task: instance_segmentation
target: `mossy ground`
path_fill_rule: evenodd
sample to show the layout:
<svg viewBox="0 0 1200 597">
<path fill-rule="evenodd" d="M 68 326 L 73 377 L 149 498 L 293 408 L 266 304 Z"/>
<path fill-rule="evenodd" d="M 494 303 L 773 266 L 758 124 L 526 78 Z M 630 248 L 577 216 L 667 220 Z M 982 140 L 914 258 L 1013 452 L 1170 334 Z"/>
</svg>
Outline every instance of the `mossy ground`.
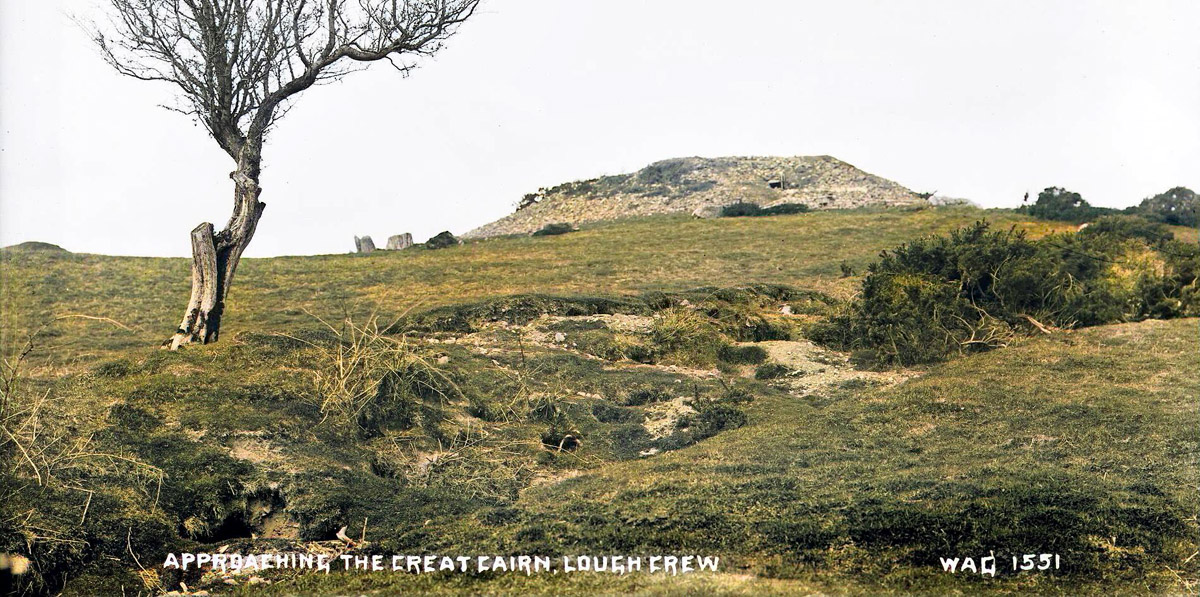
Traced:
<svg viewBox="0 0 1200 597">
<path fill-rule="evenodd" d="M 997 227 L 1020 225 L 1035 235 L 1062 228 L 1006 212 L 955 208 L 906 212 L 825 212 L 752 219 L 695 220 L 667 217 L 600 225 L 562 236 L 490 240 L 437 251 L 247 260 L 240 270 L 221 343 L 168 354 L 153 348 L 177 318 L 186 290 L 186 261 L 36 253 L 4 255 L 4 346 L 7 356 L 48 316 L 72 313 L 112 318 L 130 329 L 84 319 L 62 320 L 37 339 L 24 368 L 22 395 L 47 397 L 43 423 L 102 452 L 151 465 L 141 470 L 110 460 L 61 469 L 62 483 L 5 488 L 5 550 L 35 544 L 38 564 L 57 563 L 69 594 L 147 590 L 133 555 L 150 570 L 165 550 L 216 550 L 278 521 L 280 541 L 326 541 L 342 526 L 365 530 L 374 551 L 401 553 L 701 553 L 722 556 L 722 573 L 675 578 L 656 576 L 431 577 L 394 574 L 308 574 L 232 589 L 245 594 L 378 593 L 892 594 L 952 592 L 1082 594 L 1188 592 L 1198 582 L 1197 430 L 1197 320 L 1151 321 L 1056 333 L 914 372 L 853 372 L 842 358 L 800 367 L 785 357 L 805 325 L 822 317 L 829 301 L 849 298 L 858 279 L 842 277 L 842 262 L 861 272 L 877 252 L 923 234 L 944 232 L 985 216 Z M 448 401 L 413 402 L 411 416 L 375 420 L 370 429 L 323 413 L 311 377 L 324 366 L 319 348 L 337 340 L 314 317 L 335 322 L 376 312 L 397 321 L 390 334 L 437 367 L 456 388 Z M 941 573 L 938 556 L 984 556 L 1055 551 L 1063 556 L 1062 572 L 984 577 Z M 761 355 L 744 347 L 757 346 L 789 371 L 772 379 L 754 379 Z M 673 421 L 658 438 L 642 423 L 657 416 Z M 582 442 L 559 450 L 568 434 Z"/>
</svg>

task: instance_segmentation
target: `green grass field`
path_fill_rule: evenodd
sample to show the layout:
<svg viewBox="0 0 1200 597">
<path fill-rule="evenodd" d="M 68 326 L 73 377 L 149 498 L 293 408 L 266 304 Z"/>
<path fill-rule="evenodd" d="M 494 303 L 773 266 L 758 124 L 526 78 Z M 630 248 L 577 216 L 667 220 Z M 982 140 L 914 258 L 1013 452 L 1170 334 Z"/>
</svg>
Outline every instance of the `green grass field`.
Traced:
<svg viewBox="0 0 1200 597">
<path fill-rule="evenodd" d="M 347 309 L 361 314 L 376 309 L 385 314 L 520 293 L 618 295 L 653 290 L 732 285 L 750 282 L 778 282 L 844 296 L 854 291 L 855 280 L 839 278 L 842 261 L 860 272 L 880 252 L 918 235 L 945 232 L 985 216 L 999 228 L 1019 224 L 1035 235 L 1073 228 L 1069 224 L 1037 222 L 1007 211 L 982 212 L 971 208 L 948 208 L 915 212 L 881 211 L 817 212 L 803 216 L 698 220 L 687 217 L 659 217 L 590 226 L 577 233 L 552 237 L 494 239 L 445 250 L 242 260 L 227 308 L 226 330 L 277 331 L 313 321 L 303 310 L 325 317 L 337 317 Z M 78 345 L 65 344 L 74 357 L 94 355 L 108 348 L 121 350 L 144 348 L 169 336 L 186 305 L 190 259 L 112 257 L 81 254 L 25 253 L 6 262 L 5 316 L 13 339 L 53 315 L 68 312 L 110 317 L 134 329 L 128 334 L 109 334 Z M 80 321 L 60 341 L 67 342 L 87 336 Z"/>
<path fill-rule="evenodd" d="M 567 594 L 1191 594 L 1200 582 L 1197 401 L 1200 391 L 1197 320 L 1146 321 L 1056 332 L 922 369 L 865 370 L 803 339 L 804 327 L 850 296 L 876 254 L 922 234 L 943 233 L 985 217 L 997 228 L 1016 226 L 1035 236 L 1073 228 L 998 210 L 941 208 L 916 211 L 854 211 L 715 220 L 663 217 L 602 224 L 561 236 L 494 239 L 443 250 L 246 260 L 239 270 L 219 343 L 170 353 L 155 348 L 177 322 L 187 294 L 187 261 L 36 252 L 3 255 L 3 349 L 10 360 L 43 321 L 70 314 L 108 319 L 62 319 L 38 335 L 27 355 L 13 405 L 35 413 L 35 454 L 6 453 L 21 461 L 4 492 L 3 550 L 30 553 L 47 586 L 77 595 L 135 593 L 187 585 L 236 594 Z M 680 576 L 550 575 L 262 574 L 271 583 L 226 582 L 220 575 L 182 578 L 158 566 L 167 551 L 346 550 L 332 535 L 344 525 L 364 552 L 410 554 L 689 554 L 721 556 L 720 572 Z M 943 573 L 939 558 L 994 555 L 1000 563 L 997 577 Z M 1010 557 L 1028 553 L 1060 554 L 1059 571 L 1013 573 Z M 339 378 L 336 360 L 350 347 L 361 348 L 364 365 Z M 389 324 L 409 314 L 383 333 L 347 331 L 342 321 Z M 394 372 L 395 394 L 376 389 L 382 371 Z M 764 358 L 783 374 L 756 376 Z M 1195 231 L 1175 230 L 1177 237 L 1195 241 Z"/>
</svg>

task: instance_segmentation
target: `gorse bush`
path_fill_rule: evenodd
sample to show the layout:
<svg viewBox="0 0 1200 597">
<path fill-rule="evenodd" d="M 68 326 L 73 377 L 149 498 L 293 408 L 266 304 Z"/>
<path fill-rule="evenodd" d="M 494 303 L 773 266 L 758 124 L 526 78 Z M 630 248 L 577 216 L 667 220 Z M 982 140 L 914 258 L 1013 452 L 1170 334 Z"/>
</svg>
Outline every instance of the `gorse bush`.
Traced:
<svg viewBox="0 0 1200 597">
<path fill-rule="evenodd" d="M 1200 314 L 1197 274 L 1200 269 L 1200 251 L 1195 246 L 1169 239 L 1162 227 L 1134 218 L 1105 218 L 1078 234 L 1053 235 L 1035 242 L 1020 231 L 992 231 L 984 221 L 943 236 L 925 237 L 883 253 L 869 268 L 859 295 L 847 309 L 809 331 L 814 340 L 839 348 L 862 351 L 868 359 L 890 364 L 910 364 L 940 360 L 955 354 L 1004 346 L 1013 334 L 1052 327 L 1075 327 L 1155 317 L 1162 318 Z"/>
<path fill-rule="evenodd" d="M 738 202 L 726 206 L 721 210 L 720 217 L 753 217 L 795 214 L 809 212 L 809 206 L 802 204 L 784 203 L 767 208 L 763 208 L 756 204 L 747 202 Z"/>
<path fill-rule="evenodd" d="M 1127 210 L 1148 220 L 1172 225 L 1189 226 L 1197 226 L 1197 213 L 1200 200 L 1195 192 L 1185 187 L 1176 187 L 1155 196 L 1144 199 L 1138 206 L 1132 207 Z"/>
<path fill-rule="evenodd" d="M 552 223 L 544 226 L 530 235 L 535 237 L 560 235 L 575 231 L 572 225 L 568 223 Z"/>
<path fill-rule="evenodd" d="M 1040 192 L 1034 205 L 1023 206 L 1020 211 L 1042 219 L 1080 223 L 1092 220 L 1098 217 L 1117 213 L 1116 210 L 1092 206 L 1078 193 L 1058 187 L 1049 187 Z"/>
<path fill-rule="evenodd" d="M 1121 214 L 1141 217 L 1148 221 L 1171 225 L 1193 226 L 1197 224 L 1197 207 L 1200 203 L 1195 192 L 1185 187 L 1176 187 L 1154 196 L 1143 199 L 1138 205 L 1129 207 L 1121 211 L 1114 209 L 1092 206 L 1077 193 L 1058 187 L 1050 187 L 1042 190 L 1034 204 L 1021 207 L 1018 211 L 1043 219 L 1078 223 L 1089 222 L 1105 216 Z"/>
<path fill-rule="evenodd" d="M 1119 216 L 1104 216 L 1090 223 L 1079 232 L 1080 238 L 1096 238 L 1107 237 L 1139 239 L 1151 245 L 1159 245 L 1173 239 L 1173 233 L 1162 224 L 1150 221 L 1141 217 Z"/>
</svg>

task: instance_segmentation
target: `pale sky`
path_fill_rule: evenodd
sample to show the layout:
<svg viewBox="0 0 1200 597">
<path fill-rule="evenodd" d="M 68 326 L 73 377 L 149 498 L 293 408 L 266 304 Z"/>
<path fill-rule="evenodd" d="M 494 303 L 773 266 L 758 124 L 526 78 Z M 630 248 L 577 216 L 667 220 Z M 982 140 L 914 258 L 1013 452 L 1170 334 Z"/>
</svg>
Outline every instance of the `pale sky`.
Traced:
<svg viewBox="0 0 1200 597">
<path fill-rule="evenodd" d="M 1200 7 L 1197 1 L 913 1 L 485 0 L 481 10 L 438 55 L 405 79 L 384 63 L 337 83 L 305 92 L 268 141 L 262 184 L 266 211 L 246 256 L 349 252 L 353 236 L 368 234 L 381 246 L 389 234 L 411 231 L 419 242 L 446 228 L 458 234 L 509 213 L 524 193 L 563 182 L 635 170 L 655 160 L 681 156 L 829 154 L 919 191 L 970 198 L 986 206 L 1016 206 L 1023 194 L 1053 185 L 1077 191 L 1095 205 L 1121 207 L 1180 184 L 1200 191 Z M 126 255 L 186 256 L 190 250 L 188 232 L 203 220 L 223 226 L 232 208 L 231 161 L 189 118 L 157 107 L 176 97 L 170 85 L 122 78 L 107 67 L 71 17 L 97 10 L 97 0 L 0 0 L 0 246 L 40 239 L 74 251 Z"/>
</svg>

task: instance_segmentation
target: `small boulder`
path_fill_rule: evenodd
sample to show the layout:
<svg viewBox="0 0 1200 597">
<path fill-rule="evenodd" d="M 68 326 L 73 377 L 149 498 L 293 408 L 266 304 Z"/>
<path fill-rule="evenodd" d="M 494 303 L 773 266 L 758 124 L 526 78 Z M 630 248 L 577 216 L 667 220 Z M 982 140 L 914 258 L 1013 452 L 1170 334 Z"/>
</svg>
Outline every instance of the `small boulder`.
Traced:
<svg viewBox="0 0 1200 597">
<path fill-rule="evenodd" d="M 724 206 L 708 204 L 710 205 L 703 205 L 693 210 L 692 215 L 694 217 L 704 219 L 708 219 L 717 218 L 721 216 Z"/>
<path fill-rule="evenodd" d="M 430 249 L 440 249 L 461 244 L 461 241 L 448 231 L 443 231 L 425 242 L 425 246 Z"/>
</svg>

